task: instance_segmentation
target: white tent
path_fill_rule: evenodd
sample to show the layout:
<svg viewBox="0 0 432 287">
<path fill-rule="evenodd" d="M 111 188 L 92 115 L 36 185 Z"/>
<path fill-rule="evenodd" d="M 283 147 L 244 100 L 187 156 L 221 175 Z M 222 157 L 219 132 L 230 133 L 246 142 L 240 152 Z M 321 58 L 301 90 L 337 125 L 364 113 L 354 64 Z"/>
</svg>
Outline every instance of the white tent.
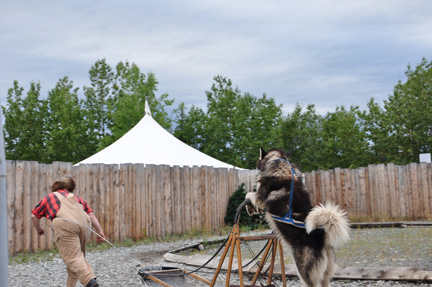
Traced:
<svg viewBox="0 0 432 287">
<path fill-rule="evenodd" d="M 109 164 L 138 163 L 176 166 L 209 166 L 225 168 L 236 168 L 235 166 L 225 163 L 207 155 L 191 147 L 179 140 L 159 125 L 152 117 L 148 107 L 145 116 L 129 131 L 114 143 L 90 157 L 77 164 L 91 164 L 98 163 Z"/>
</svg>

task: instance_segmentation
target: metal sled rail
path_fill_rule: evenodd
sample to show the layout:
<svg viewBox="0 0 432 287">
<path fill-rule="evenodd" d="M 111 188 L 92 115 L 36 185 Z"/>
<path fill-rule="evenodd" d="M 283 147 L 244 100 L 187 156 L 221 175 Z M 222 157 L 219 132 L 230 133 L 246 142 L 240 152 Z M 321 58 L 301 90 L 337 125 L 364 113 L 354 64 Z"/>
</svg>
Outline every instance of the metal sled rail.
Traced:
<svg viewBox="0 0 432 287">
<path fill-rule="evenodd" d="M 159 286 L 170 287 L 174 286 L 183 287 L 192 287 L 194 286 L 185 279 L 185 276 L 190 276 L 207 284 L 211 284 L 209 281 L 196 275 L 192 273 L 189 273 L 184 270 L 180 268 L 174 267 L 158 266 L 160 267 L 145 267 L 139 269 L 138 273 L 141 277 L 141 279 L 145 286 Z"/>
</svg>

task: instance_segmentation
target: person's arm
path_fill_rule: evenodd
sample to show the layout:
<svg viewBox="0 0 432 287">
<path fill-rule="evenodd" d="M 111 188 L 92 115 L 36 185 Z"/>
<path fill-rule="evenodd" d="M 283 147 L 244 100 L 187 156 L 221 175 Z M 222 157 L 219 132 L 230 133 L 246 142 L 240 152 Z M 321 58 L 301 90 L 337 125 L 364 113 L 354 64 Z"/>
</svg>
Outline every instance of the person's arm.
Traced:
<svg viewBox="0 0 432 287">
<path fill-rule="evenodd" d="M 38 234 L 40 235 L 44 235 L 44 228 L 43 230 L 40 226 L 40 218 L 39 218 L 32 213 L 31 216 L 31 218 L 32 222 L 36 229 Z"/>
<path fill-rule="evenodd" d="M 96 230 L 96 232 L 101 236 L 97 236 L 97 242 L 100 243 L 104 242 L 105 240 L 105 236 L 98 220 L 94 214 L 95 213 L 91 212 L 88 214 L 91 220 L 93 226 Z"/>
</svg>

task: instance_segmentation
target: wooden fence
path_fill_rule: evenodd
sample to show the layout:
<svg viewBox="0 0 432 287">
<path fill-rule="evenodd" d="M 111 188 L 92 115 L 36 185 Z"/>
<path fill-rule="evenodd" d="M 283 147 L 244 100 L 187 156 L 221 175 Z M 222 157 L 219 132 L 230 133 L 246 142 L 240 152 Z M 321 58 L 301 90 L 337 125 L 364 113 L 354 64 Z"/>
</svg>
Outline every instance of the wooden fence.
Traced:
<svg viewBox="0 0 432 287">
<path fill-rule="evenodd" d="M 366 168 L 352 169 L 336 169 L 325 171 L 320 170 L 305 174 L 305 182 L 307 189 L 312 193 L 311 198 L 314 204 L 330 201 L 335 202 L 346 210 L 351 218 L 369 217 L 373 219 L 402 219 L 413 220 L 431 218 L 432 214 L 432 167 L 430 163 L 414 163 L 404 166 L 389 164 L 370 165 Z"/>
<path fill-rule="evenodd" d="M 83 197 L 94 211 L 100 222 L 106 237 L 111 241 L 128 238 L 139 239 L 147 237 L 159 237 L 175 234 L 182 234 L 197 229 L 213 230 L 223 225 L 228 199 L 243 181 L 246 185 L 246 189 L 250 191 L 255 183 L 256 171 L 202 167 L 180 167 L 176 166 L 132 164 L 116 165 L 93 164 L 74 166 L 70 163 L 60 162 L 45 164 L 29 161 L 7 161 L 7 188 L 9 253 L 14 254 L 24 251 L 33 251 L 39 249 L 50 249 L 53 245 L 53 236 L 50 226 L 50 220 L 41 219 L 41 226 L 45 231 L 45 236 L 38 236 L 31 222 L 31 211 L 41 198 L 49 193 L 52 182 L 65 176 L 73 176 L 77 185 L 75 193 Z"/>
<path fill-rule="evenodd" d="M 39 249 L 50 249 L 53 245 L 53 237 L 48 220 L 42 219 L 41 224 L 46 232 L 45 236 L 38 236 L 30 220 L 31 210 L 43 196 L 48 193 L 53 182 L 66 176 L 73 176 L 77 184 L 76 193 L 86 199 L 100 221 L 106 236 L 110 241 L 131 238 L 137 239 L 186 233 L 196 229 L 212 230 L 223 225 L 228 199 L 243 181 L 246 185 L 246 190 L 250 192 L 255 184 L 256 170 L 223 169 L 208 167 L 177 167 L 135 164 L 115 165 L 97 164 L 74 166 L 70 163 L 56 162 L 49 164 L 27 161 L 7 161 L 7 187 L 9 252 L 13 254 L 23 251 L 33 251 Z M 346 210 L 351 218 L 362 217 L 408 219 L 430 218 L 432 214 L 432 164 L 414 163 L 405 166 L 391 165 L 372 165 L 354 170 L 337 168 L 329 171 L 316 171 L 305 174 L 305 184 L 311 195 L 313 204 L 329 201 L 334 202 Z"/>
</svg>

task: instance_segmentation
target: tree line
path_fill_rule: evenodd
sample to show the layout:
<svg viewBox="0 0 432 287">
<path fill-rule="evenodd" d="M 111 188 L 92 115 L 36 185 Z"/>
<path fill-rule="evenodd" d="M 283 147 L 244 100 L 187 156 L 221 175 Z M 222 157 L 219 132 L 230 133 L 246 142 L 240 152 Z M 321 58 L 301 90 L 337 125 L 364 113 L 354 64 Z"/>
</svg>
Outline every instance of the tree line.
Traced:
<svg viewBox="0 0 432 287">
<path fill-rule="evenodd" d="M 320 115 L 313 104 L 304 106 L 297 104 L 293 111 L 284 116 L 281 105 L 264 93 L 260 98 L 242 91 L 227 78 L 220 75 L 214 77 L 212 86 L 205 94 L 207 101 L 205 110 L 194 105 L 188 107 L 181 102 L 169 116 L 167 110 L 175 103 L 168 94 L 156 95 L 158 82 L 154 73 L 143 73 L 135 63 L 119 62 L 113 69 L 104 59 L 96 61 L 89 71 L 90 86 L 83 86 L 83 97 L 79 98 L 78 89 L 67 76 L 60 79 L 46 97 L 42 99 L 40 83 L 31 82 L 27 91 L 15 80 L 7 95 L 7 105 L 2 107 L 5 120 L 4 129 L 6 158 L 13 160 L 34 160 L 44 163 L 55 161 L 79 162 L 111 144 L 133 127 L 144 115 L 145 100 L 149 103 L 154 119 L 163 127 L 187 144 L 215 158 L 242 168 L 255 168 L 259 147 L 279 147 L 288 151 L 292 160 L 304 171 L 335 168 L 354 168 L 370 164 L 387 163 L 405 164 L 418 161 L 418 154 L 432 151 L 432 63 L 423 58 L 413 70 L 409 64 L 406 73 L 406 81 L 400 81 L 394 86 L 393 93 L 381 104 L 371 98 L 363 111 L 357 106 L 338 106 L 335 111 Z"/>
<path fill-rule="evenodd" d="M 58 80 L 54 88 L 49 91 L 46 97 L 42 99 L 40 83 L 31 82 L 28 91 L 24 94 L 24 89 L 16 79 L 7 94 L 7 105 L 2 107 L 5 120 L 4 129 L 6 158 L 12 160 L 33 160 L 45 163 L 49 163 L 54 161 L 79 162 L 111 144 L 127 132 L 141 119 L 144 114 L 146 99 L 153 112 L 153 117 L 165 128 L 170 129 L 172 122 L 166 110 L 173 102 L 166 93 L 156 97 L 158 81 L 153 73 L 143 74 L 135 63 L 119 62 L 113 69 L 104 59 L 96 61 L 89 71 L 90 86 L 83 86 L 84 98 L 78 98 L 78 87 L 74 87 L 73 81 L 66 76 Z"/>
</svg>

